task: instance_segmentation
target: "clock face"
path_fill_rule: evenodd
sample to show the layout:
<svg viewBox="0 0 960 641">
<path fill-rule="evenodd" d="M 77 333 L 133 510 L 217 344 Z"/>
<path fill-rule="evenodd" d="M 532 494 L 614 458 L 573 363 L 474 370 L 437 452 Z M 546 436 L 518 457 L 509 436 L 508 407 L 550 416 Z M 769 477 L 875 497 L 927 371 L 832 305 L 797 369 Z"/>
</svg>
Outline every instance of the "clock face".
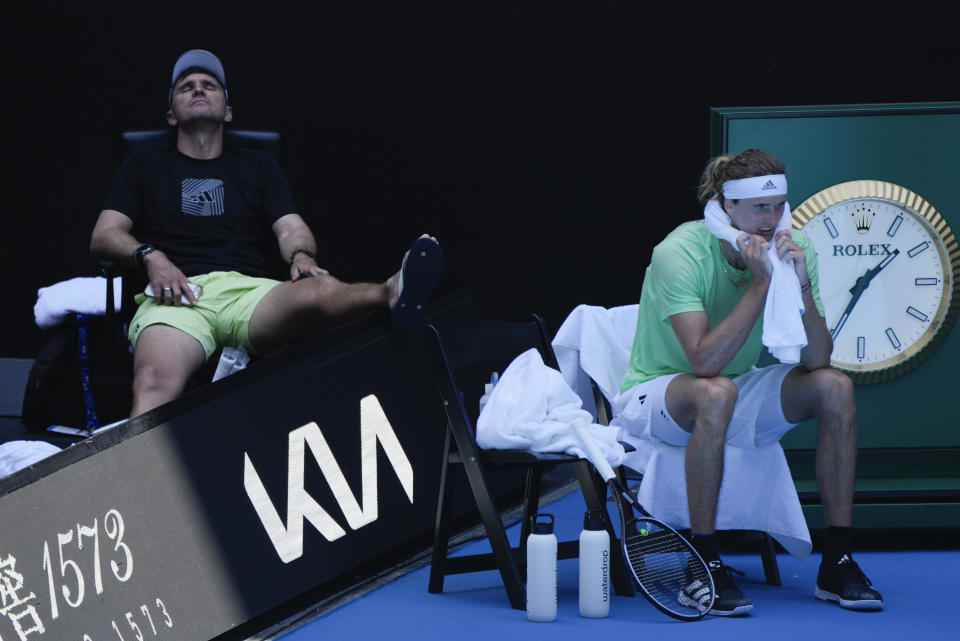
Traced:
<svg viewBox="0 0 960 641">
<path fill-rule="evenodd" d="M 960 287 L 960 250 L 949 226 L 933 206 L 913 192 L 891 183 L 865 180 L 837 184 L 814 195 L 793 211 L 793 225 L 806 233 L 817 253 L 821 300 L 825 309 L 827 326 L 834 338 L 832 365 L 848 372 L 857 384 L 883 381 L 911 370 L 931 354 L 947 334 L 960 301 L 954 290 Z"/>
</svg>

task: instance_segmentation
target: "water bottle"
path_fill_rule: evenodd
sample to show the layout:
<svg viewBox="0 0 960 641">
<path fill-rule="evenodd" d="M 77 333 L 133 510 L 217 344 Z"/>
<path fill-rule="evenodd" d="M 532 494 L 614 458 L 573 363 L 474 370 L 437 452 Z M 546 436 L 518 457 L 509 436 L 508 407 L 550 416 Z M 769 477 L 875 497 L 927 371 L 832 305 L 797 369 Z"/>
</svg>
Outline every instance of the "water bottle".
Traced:
<svg viewBox="0 0 960 641">
<path fill-rule="evenodd" d="M 609 574 L 610 562 L 610 539 L 604 525 L 601 511 L 595 510 L 585 512 L 584 524 L 579 540 L 579 611 L 581 617 L 592 618 L 602 618 L 609 616 L 610 596 Z"/>
<path fill-rule="evenodd" d="M 479 400 L 479 410 L 481 413 L 490 396 L 494 387 L 498 381 L 499 376 L 497 371 L 492 372 L 490 382 L 484 384 L 484 393 Z"/>
<path fill-rule="evenodd" d="M 554 517 L 549 514 L 538 514 L 533 518 L 532 530 L 527 540 L 527 582 L 526 593 L 527 601 L 526 606 L 528 620 L 538 622 L 548 622 L 556 620 L 557 608 L 557 540 L 554 534 Z"/>
<path fill-rule="evenodd" d="M 479 410 L 482 414 L 483 409 L 487 402 L 492 391 L 493 387 L 490 383 L 485 383 L 484 388 L 484 394 L 480 397 L 479 402 Z"/>
</svg>

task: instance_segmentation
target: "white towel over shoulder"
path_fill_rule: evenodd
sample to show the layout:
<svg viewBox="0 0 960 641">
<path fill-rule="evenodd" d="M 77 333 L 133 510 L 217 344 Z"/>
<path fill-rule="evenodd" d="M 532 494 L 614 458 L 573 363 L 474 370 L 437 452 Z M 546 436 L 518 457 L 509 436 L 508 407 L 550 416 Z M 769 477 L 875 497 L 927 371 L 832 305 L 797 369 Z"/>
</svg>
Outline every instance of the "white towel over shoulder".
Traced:
<svg viewBox="0 0 960 641">
<path fill-rule="evenodd" d="M 783 363 L 799 363 L 801 350 L 808 342 L 801 318 L 804 308 L 800 284 L 792 264 L 778 258 L 775 245 L 771 243 L 768 252 L 773 268 L 770 284 L 765 303 L 762 342 L 774 357 Z M 731 243 L 735 249 L 739 249 L 736 240 L 745 233 L 731 226 L 729 217 L 716 200 L 710 200 L 705 207 L 704 216 L 708 229 L 717 237 Z M 785 204 L 783 214 L 774 233 L 791 228 L 791 218 L 789 204 Z"/>
</svg>

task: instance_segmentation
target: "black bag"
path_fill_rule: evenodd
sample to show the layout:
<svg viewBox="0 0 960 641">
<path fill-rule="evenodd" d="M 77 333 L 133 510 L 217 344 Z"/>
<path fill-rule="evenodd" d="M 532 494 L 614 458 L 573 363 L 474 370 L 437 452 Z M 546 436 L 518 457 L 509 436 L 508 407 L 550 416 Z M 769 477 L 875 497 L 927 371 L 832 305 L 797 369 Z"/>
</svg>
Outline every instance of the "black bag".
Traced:
<svg viewBox="0 0 960 641">
<path fill-rule="evenodd" d="M 110 423 L 129 416 L 132 399 L 132 355 L 121 323 L 114 317 L 76 315 L 51 331 L 29 374 L 22 407 L 22 423 L 29 431 L 42 431 L 51 425 L 62 425 L 82 429 Z M 86 358 L 82 360 L 80 346 L 82 334 L 85 334 Z M 82 371 L 85 365 L 86 377 Z"/>
</svg>

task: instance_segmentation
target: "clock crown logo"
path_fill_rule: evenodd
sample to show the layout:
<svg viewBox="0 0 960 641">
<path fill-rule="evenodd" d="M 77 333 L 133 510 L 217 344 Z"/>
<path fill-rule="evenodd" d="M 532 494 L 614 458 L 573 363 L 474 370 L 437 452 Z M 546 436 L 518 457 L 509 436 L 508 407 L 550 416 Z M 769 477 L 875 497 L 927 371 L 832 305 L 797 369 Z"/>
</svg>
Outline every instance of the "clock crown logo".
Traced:
<svg viewBox="0 0 960 641">
<path fill-rule="evenodd" d="M 853 213 L 855 229 L 860 234 L 864 234 L 868 233 L 872 224 L 875 215 L 874 212 L 868 209 L 861 209 L 859 208 Z"/>
</svg>

